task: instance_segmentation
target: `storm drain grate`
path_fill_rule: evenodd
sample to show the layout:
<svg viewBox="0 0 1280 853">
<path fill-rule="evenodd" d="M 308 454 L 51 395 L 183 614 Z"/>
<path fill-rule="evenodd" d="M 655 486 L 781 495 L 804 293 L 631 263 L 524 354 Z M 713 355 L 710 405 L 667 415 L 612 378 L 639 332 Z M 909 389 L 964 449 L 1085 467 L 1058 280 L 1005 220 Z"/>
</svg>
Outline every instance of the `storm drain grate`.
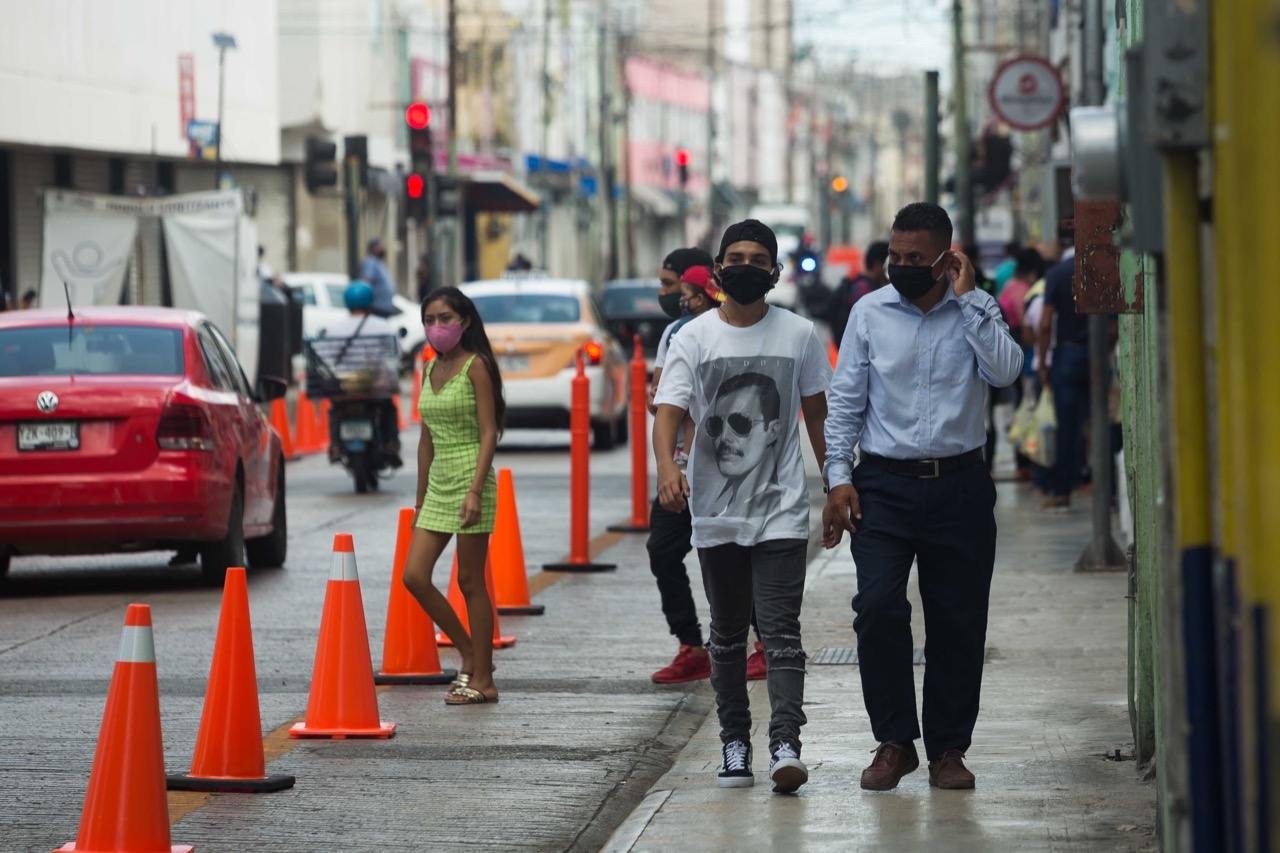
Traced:
<svg viewBox="0 0 1280 853">
<path fill-rule="evenodd" d="M 817 665 L 858 665 L 857 647 L 823 647 L 810 657 L 810 663 Z M 924 648 L 920 647 L 913 647 L 913 665 L 922 666 L 925 662 Z M 984 660 L 991 661 L 992 648 L 987 648 L 984 653 Z"/>
</svg>

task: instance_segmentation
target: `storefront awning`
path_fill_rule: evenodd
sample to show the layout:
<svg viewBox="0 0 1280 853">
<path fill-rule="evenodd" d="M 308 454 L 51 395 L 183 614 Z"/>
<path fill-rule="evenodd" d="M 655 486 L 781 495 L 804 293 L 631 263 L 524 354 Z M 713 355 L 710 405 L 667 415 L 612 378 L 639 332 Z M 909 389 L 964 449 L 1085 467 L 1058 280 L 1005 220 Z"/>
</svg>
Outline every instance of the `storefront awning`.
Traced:
<svg viewBox="0 0 1280 853">
<path fill-rule="evenodd" d="M 654 216 L 660 218 L 671 218 L 677 215 L 679 209 L 677 203 L 668 192 L 659 187 L 641 184 L 633 184 L 630 191 L 634 201 Z"/>
<path fill-rule="evenodd" d="M 537 193 L 508 174 L 500 172 L 473 172 L 465 177 L 465 204 L 468 210 L 474 212 L 497 212 L 522 213 L 536 211 L 541 206 L 541 199 Z"/>
</svg>

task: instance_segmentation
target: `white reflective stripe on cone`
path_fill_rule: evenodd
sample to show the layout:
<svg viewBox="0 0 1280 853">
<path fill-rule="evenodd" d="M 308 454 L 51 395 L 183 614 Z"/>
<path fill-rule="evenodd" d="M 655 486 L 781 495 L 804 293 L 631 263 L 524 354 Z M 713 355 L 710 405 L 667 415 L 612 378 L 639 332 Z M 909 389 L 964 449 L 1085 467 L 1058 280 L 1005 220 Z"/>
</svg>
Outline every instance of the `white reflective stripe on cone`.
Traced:
<svg viewBox="0 0 1280 853">
<path fill-rule="evenodd" d="M 148 626 L 124 626 L 117 662 L 142 663 L 155 663 L 155 654 L 152 628 Z"/>
<path fill-rule="evenodd" d="M 346 581 L 358 581 L 355 554 L 350 552 L 334 552 L 331 564 L 331 572 L 329 580 Z"/>
</svg>

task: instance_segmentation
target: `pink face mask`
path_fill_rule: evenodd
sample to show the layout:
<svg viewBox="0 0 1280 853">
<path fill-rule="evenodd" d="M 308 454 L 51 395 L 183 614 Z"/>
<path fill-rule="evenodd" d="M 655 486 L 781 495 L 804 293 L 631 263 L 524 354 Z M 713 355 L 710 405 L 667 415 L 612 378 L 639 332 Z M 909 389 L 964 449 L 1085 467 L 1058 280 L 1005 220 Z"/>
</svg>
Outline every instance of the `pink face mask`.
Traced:
<svg viewBox="0 0 1280 853">
<path fill-rule="evenodd" d="M 426 330 L 427 337 L 433 349 L 440 353 L 449 352 L 460 343 L 464 330 L 460 322 L 446 325 L 429 326 Z"/>
</svg>

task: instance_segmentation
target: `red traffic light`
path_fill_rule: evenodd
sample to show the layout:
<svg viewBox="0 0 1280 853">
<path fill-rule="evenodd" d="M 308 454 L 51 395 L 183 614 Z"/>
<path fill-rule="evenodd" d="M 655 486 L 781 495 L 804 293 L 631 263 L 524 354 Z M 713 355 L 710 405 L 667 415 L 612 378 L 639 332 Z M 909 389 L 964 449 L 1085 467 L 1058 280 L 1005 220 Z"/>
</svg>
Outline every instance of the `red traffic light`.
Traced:
<svg viewBox="0 0 1280 853">
<path fill-rule="evenodd" d="M 405 109 L 405 120 L 407 125 L 414 130 L 421 130 L 427 128 L 430 122 L 430 110 L 427 104 L 420 102 L 413 102 Z"/>
<path fill-rule="evenodd" d="M 405 187 L 408 198 L 413 199 L 420 199 L 424 197 L 425 191 L 425 181 L 422 175 L 416 174 L 407 175 Z"/>
<path fill-rule="evenodd" d="M 688 150 L 683 148 L 677 148 L 674 154 L 674 161 L 677 166 L 682 167 L 688 167 L 690 158 Z"/>
</svg>

